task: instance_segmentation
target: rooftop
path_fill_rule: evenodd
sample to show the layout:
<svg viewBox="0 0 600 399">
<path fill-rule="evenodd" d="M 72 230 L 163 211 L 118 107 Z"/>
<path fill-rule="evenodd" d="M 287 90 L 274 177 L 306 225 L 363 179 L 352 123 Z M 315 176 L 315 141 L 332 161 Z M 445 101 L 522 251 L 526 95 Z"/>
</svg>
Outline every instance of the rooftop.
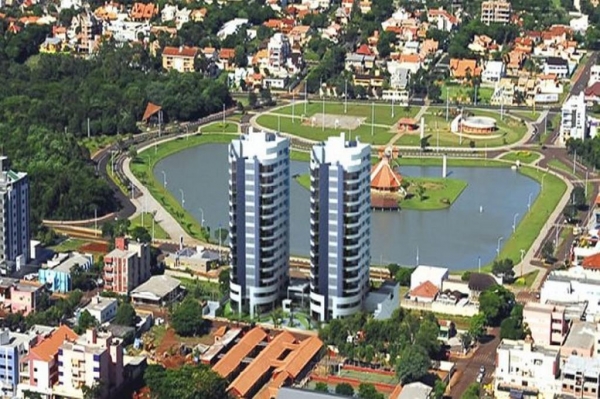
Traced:
<svg viewBox="0 0 600 399">
<path fill-rule="evenodd" d="M 290 387 L 283 387 L 279 389 L 276 399 L 289 399 L 291 398 L 296 399 L 330 399 L 347 398 L 347 396 L 340 395 L 302 389 Z"/>
<path fill-rule="evenodd" d="M 586 358 L 578 356 L 571 355 L 564 364 L 562 368 L 562 374 L 573 374 L 582 373 L 583 375 L 597 377 L 600 373 L 600 358 Z"/>
<path fill-rule="evenodd" d="M 574 348 L 588 349 L 594 346 L 596 330 L 596 326 L 594 323 L 578 321 L 573 322 L 573 323 L 565 341 L 563 347 Z"/>
<path fill-rule="evenodd" d="M 86 310 L 101 311 L 105 309 L 113 304 L 118 302 L 117 298 L 113 298 L 103 297 L 98 295 L 94 297 L 93 297 L 89 304 L 83 308 Z"/>
<path fill-rule="evenodd" d="M 515 340 L 503 339 L 499 345 L 497 350 L 520 351 L 527 351 L 526 342 L 523 340 Z M 559 353 L 559 347 L 548 346 L 532 344 L 531 351 L 535 353 L 539 353 L 546 356 L 556 357 Z"/>
<path fill-rule="evenodd" d="M 66 325 L 62 325 L 57 329 L 48 337 L 43 340 L 37 345 L 30 349 L 30 354 L 32 356 L 46 362 L 51 361 L 57 353 L 60 346 L 63 344 L 65 340 L 76 340 L 79 336 Z"/>
<path fill-rule="evenodd" d="M 404 385 L 398 399 L 427 399 L 431 396 L 429 396 L 433 389 L 429 386 L 420 382 L 416 382 Z"/>
<path fill-rule="evenodd" d="M 71 254 L 73 255 L 56 265 L 52 267 L 48 267 L 48 269 L 53 269 L 53 270 L 62 272 L 69 273 L 74 266 L 82 266 L 91 262 L 90 257 L 76 253 Z"/>
<path fill-rule="evenodd" d="M 262 342 L 267 339 L 267 334 L 261 327 L 256 327 L 246 333 L 238 343 L 232 348 L 217 362 L 213 368 L 213 371 L 217 372 L 222 378 L 228 378 L 245 358 Z"/>
<path fill-rule="evenodd" d="M 150 277 L 147 281 L 136 288 L 132 291 L 131 296 L 145 296 L 151 295 L 159 298 L 163 298 L 173 291 L 177 289 L 181 284 L 179 280 L 166 275 L 158 275 Z"/>
</svg>

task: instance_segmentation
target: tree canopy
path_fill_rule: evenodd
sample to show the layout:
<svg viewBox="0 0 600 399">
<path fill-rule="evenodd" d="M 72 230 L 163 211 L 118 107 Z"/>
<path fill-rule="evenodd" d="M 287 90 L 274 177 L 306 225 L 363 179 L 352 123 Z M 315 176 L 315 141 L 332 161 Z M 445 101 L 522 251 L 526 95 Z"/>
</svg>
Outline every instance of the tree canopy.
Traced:
<svg viewBox="0 0 600 399">
<path fill-rule="evenodd" d="M 151 392 L 151 397 L 156 399 L 163 398 L 194 399 L 228 399 L 230 397 L 226 391 L 228 384 L 226 380 L 222 378 L 209 367 L 200 363 L 199 365 L 185 365 L 178 369 L 166 369 L 159 365 L 149 365 L 144 372 L 144 380 Z"/>
<path fill-rule="evenodd" d="M 124 301 L 119 304 L 113 323 L 119 325 L 132 327 L 136 325 L 136 314 L 135 310 L 131 304 Z"/>
<path fill-rule="evenodd" d="M 417 381 L 426 376 L 431 365 L 430 359 L 425 348 L 417 344 L 406 347 L 401 353 L 398 365 L 397 366 L 397 371 L 398 377 L 403 385 Z"/>
<path fill-rule="evenodd" d="M 480 312 L 485 315 L 486 319 L 488 325 L 495 326 L 499 325 L 502 320 L 509 316 L 515 303 L 515 299 L 514 294 L 502 286 L 496 285 L 489 288 L 480 294 L 479 300 L 480 306 Z"/>
<path fill-rule="evenodd" d="M 190 336 L 202 333 L 206 324 L 202 316 L 202 310 L 199 302 L 191 296 L 187 296 L 180 304 L 176 306 L 172 313 L 171 323 L 177 334 L 184 336 Z"/>
</svg>

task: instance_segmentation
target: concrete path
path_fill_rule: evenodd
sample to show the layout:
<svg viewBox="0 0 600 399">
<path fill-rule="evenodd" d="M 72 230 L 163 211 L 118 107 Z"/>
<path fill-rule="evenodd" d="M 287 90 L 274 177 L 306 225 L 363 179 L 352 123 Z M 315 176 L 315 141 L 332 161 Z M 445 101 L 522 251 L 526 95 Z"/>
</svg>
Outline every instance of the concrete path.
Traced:
<svg viewBox="0 0 600 399">
<path fill-rule="evenodd" d="M 428 105 L 423 105 L 420 109 L 419 111 L 414 118 L 416 121 L 420 123 L 421 117 L 425 114 L 429 107 Z M 397 132 L 390 140 L 387 144 L 386 147 L 393 146 L 393 144 L 405 133 L 403 132 Z"/>
</svg>

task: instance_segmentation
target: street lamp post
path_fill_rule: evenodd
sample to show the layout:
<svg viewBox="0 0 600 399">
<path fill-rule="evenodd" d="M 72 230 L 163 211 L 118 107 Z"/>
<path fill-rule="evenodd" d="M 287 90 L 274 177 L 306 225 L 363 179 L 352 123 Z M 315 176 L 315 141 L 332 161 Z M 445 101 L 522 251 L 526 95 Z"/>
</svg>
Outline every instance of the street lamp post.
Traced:
<svg viewBox="0 0 600 399">
<path fill-rule="evenodd" d="M 496 253 L 497 251 L 497 256 L 499 257 L 500 250 L 500 246 L 501 242 L 503 239 L 503 237 L 499 237 L 497 244 L 497 248 Z"/>
<path fill-rule="evenodd" d="M 201 213 L 201 227 L 203 227 L 205 221 L 204 218 L 204 213 L 202 208 L 200 206 L 199 210 Z"/>
<path fill-rule="evenodd" d="M 513 223 L 512 227 L 513 233 L 515 233 L 516 227 L 516 220 L 519 215 L 520 214 L 516 213 L 515 214 L 513 218 Z"/>
<path fill-rule="evenodd" d="M 533 193 L 530 193 L 528 199 L 527 208 L 528 206 L 528 212 L 530 211 L 531 205 L 531 201 Z"/>
<path fill-rule="evenodd" d="M 186 209 L 185 208 L 185 202 L 184 193 L 183 189 L 180 188 L 179 190 L 181 194 L 181 204 L 182 208 Z"/>
<path fill-rule="evenodd" d="M 346 77 L 345 81 L 345 85 L 344 102 L 344 114 L 347 114 L 347 96 L 348 98 L 347 90 L 347 86 L 348 80 Z"/>
<path fill-rule="evenodd" d="M 161 171 L 163 175 L 163 186 L 166 190 L 167 184 L 167 179 L 166 172 L 163 170 L 161 170 Z"/>
</svg>

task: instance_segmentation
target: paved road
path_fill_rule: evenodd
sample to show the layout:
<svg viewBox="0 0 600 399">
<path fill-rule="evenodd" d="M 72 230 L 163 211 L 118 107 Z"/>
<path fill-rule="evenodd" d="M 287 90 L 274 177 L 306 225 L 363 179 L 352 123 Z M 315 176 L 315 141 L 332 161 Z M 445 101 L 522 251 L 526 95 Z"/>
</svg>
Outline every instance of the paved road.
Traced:
<svg viewBox="0 0 600 399">
<path fill-rule="evenodd" d="M 496 350 L 500 342 L 500 328 L 494 328 L 489 330 L 489 335 L 487 341 L 479 345 L 473 356 L 469 358 L 456 360 L 456 369 L 461 372 L 459 380 L 451 389 L 450 396 L 455 399 L 460 399 L 469 385 L 475 381 L 482 365 L 485 367 L 485 376 L 482 384 L 490 383 L 493 378 L 492 374 L 495 367 Z"/>
</svg>

